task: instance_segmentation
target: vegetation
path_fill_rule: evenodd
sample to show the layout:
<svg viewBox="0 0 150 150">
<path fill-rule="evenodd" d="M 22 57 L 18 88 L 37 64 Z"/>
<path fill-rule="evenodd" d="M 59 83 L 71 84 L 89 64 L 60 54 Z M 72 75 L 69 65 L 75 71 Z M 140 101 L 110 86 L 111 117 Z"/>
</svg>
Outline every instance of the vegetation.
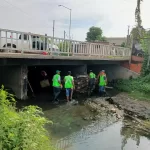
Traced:
<svg viewBox="0 0 150 150">
<path fill-rule="evenodd" d="M 146 31 L 144 35 L 140 40 L 140 41 L 142 48 L 145 52 L 144 61 L 142 66 L 141 75 L 139 78 L 133 79 L 119 80 L 116 87 L 120 90 L 123 91 L 131 93 L 134 95 L 135 92 L 137 97 L 138 96 L 145 99 L 145 96 L 149 97 L 150 95 L 149 93 L 150 89 L 150 68 L 149 61 L 148 48 L 149 42 L 148 44 L 149 40 L 148 41 L 149 37 L 149 34 L 147 34 Z"/>
<path fill-rule="evenodd" d="M 125 47 L 126 45 L 124 41 L 121 45 L 121 47 Z"/>
<path fill-rule="evenodd" d="M 58 46 L 60 51 L 63 52 L 68 52 L 69 45 L 71 47 L 70 43 L 66 41 L 64 42 L 60 42 Z"/>
<path fill-rule="evenodd" d="M 102 41 L 106 41 L 106 39 L 103 35 L 102 29 L 98 27 L 94 27 L 94 26 L 90 28 L 89 31 L 88 33 L 87 31 L 87 36 L 86 40 L 89 42 Z"/>
<path fill-rule="evenodd" d="M 150 40 L 150 31 L 146 31 L 145 29 L 141 27 L 142 19 L 141 21 L 140 10 L 140 5 L 142 0 L 137 0 L 137 7 L 135 13 L 137 25 L 136 27 L 132 29 L 131 33 L 131 37 L 132 35 L 134 40 L 135 39 L 141 44 L 142 48 L 144 51 L 145 52 L 143 66 L 142 64 L 141 76 L 139 78 L 127 80 L 119 80 L 116 86 L 119 90 L 131 93 L 136 93 L 136 96 L 140 96 L 140 95 L 145 98 L 146 96 L 149 100 L 150 98 L 150 93 L 149 95 L 150 87 L 150 60 L 149 56 Z M 141 29 L 143 30 L 140 30 Z"/>
<path fill-rule="evenodd" d="M 33 106 L 24 107 L 22 110 L 17 111 L 17 110 L 15 106 L 15 100 L 12 95 L 5 91 L 3 85 L 0 91 L 0 149 L 3 150 L 54 150 L 53 146 L 51 145 L 49 137 L 47 132 L 44 126 L 47 123 L 53 123 L 42 117 L 42 111 L 39 107 Z"/>
</svg>

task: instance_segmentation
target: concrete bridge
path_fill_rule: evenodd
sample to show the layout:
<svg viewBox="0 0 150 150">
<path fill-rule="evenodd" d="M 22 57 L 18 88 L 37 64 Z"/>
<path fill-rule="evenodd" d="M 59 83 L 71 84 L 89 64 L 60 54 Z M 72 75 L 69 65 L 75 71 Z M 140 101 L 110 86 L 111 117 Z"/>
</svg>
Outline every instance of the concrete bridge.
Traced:
<svg viewBox="0 0 150 150">
<path fill-rule="evenodd" d="M 40 79 L 40 73 L 43 69 L 48 73 L 50 81 L 55 72 L 56 69 L 60 69 L 62 72 L 62 76 L 66 75 L 67 71 L 71 70 L 74 76 L 81 74 L 87 74 L 91 68 L 97 75 L 100 70 L 105 69 L 109 80 L 120 78 L 128 78 L 131 76 L 135 77 L 139 75 L 131 71 L 120 66 L 124 62 L 129 62 L 131 56 L 131 52 L 129 48 L 124 48 L 111 45 L 107 45 L 96 43 L 91 43 L 64 39 L 52 37 L 46 35 L 42 35 L 17 31 L 8 30 L 4 29 L 0 29 L 0 83 L 7 87 L 11 88 L 19 99 L 26 99 L 28 92 L 28 86 L 27 81 L 29 80 L 34 90 L 39 86 Z"/>
</svg>

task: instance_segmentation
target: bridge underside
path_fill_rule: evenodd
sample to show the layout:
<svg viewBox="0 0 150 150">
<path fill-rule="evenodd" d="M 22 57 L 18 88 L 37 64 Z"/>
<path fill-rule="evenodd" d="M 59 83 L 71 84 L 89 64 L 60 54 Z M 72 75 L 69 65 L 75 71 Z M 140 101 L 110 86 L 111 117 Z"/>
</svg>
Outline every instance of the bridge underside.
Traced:
<svg viewBox="0 0 150 150">
<path fill-rule="evenodd" d="M 92 65 L 101 64 L 119 64 L 123 62 L 128 62 L 128 60 L 83 60 L 85 59 L 81 60 L 77 60 L 61 59 L 19 59 L 15 58 L 17 59 L 11 58 L 1 58 L 0 61 L 0 66 L 16 66 L 20 65 L 35 66 L 53 65 L 87 65 L 94 64 Z"/>
<path fill-rule="evenodd" d="M 30 89 L 27 81 L 29 80 L 33 89 L 35 93 L 45 92 L 47 92 L 42 90 L 40 86 L 41 76 L 41 71 L 44 70 L 48 73 L 49 79 L 51 83 L 52 77 L 57 69 L 62 70 L 61 74 L 62 78 L 67 74 L 67 71 L 72 71 L 73 76 L 75 76 L 79 74 L 86 74 L 92 69 L 97 75 L 101 70 L 105 69 L 107 74 L 108 80 L 110 80 L 120 78 L 128 78 L 131 76 L 136 77 L 137 75 L 129 70 L 122 67 L 119 65 L 123 62 L 127 62 L 128 61 L 97 60 L 65 60 L 43 59 L 45 60 L 39 59 L 22 59 L 2 58 L 4 59 L 0 59 L 0 82 L 1 86 L 2 84 L 7 88 L 11 88 L 19 99 L 26 99 L 28 95 L 32 94 L 30 93 L 31 89 Z M 48 88 L 50 89 L 47 89 L 48 93 L 52 93 L 52 88 Z"/>
</svg>

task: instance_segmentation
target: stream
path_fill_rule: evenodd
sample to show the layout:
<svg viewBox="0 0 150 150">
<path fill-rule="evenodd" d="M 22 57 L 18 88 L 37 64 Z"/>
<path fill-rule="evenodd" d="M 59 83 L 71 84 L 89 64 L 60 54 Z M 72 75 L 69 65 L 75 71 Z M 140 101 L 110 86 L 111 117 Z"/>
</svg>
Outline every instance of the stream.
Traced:
<svg viewBox="0 0 150 150">
<path fill-rule="evenodd" d="M 57 148 L 60 150 L 138 150 L 149 150 L 150 144 L 150 135 L 145 135 L 144 133 L 140 132 L 140 133 L 135 130 L 134 131 L 134 126 L 135 122 L 131 121 L 130 119 L 126 118 L 117 119 L 115 116 L 110 113 L 105 113 L 101 115 L 96 119 L 91 118 L 96 114 L 92 112 L 84 105 L 80 105 L 72 106 L 63 105 L 58 108 L 52 108 L 54 109 L 44 111 L 46 117 L 52 120 L 55 123 L 52 125 L 48 125 L 46 128 L 50 131 Z M 82 119 L 86 116 L 90 116 L 88 120 Z M 133 125 L 133 128 L 128 127 L 129 123 Z"/>
<path fill-rule="evenodd" d="M 54 144 L 58 150 L 150 150 L 150 135 L 142 132 L 137 131 L 134 127 L 136 123 L 134 121 L 122 116 L 122 112 L 119 109 L 115 108 L 118 113 L 119 111 L 121 117 L 117 117 L 116 113 L 109 110 L 114 110 L 114 105 L 109 104 L 104 100 L 95 97 L 92 103 L 90 98 L 88 104 L 84 103 L 80 103 L 77 105 L 68 105 L 63 102 L 59 105 L 54 105 L 48 100 L 39 101 L 35 101 L 29 102 L 31 104 L 37 105 L 43 109 L 45 117 L 53 121 L 53 125 L 49 124 L 45 126 L 49 132 L 51 137 Z M 27 101 L 23 105 L 28 105 Z M 98 110 L 94 107 L 99 106 Z M 128 124 L 132 124 L 132 126 L 128 126 Z"/>
</svg>

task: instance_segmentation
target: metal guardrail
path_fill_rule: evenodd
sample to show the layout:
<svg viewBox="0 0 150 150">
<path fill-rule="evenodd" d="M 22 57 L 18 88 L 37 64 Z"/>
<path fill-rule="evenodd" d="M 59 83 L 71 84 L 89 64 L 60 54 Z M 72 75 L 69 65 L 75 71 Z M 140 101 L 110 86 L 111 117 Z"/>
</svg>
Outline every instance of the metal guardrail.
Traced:
<svg viewBox="0 0 150 150">
<path fill-rule="evenodd" d="M 43 52 L 43 51 L 47 51 L 49 55 L 66 56 L 79 56 L 98 57 L 110 57 L 108 56 L 117 57 L 130 57 L 131 55 L 130 49 L 128 48 L 117 47 L 112 45 L 106 45 L 97 43 L 93 43 L 78 41 L 65 39 L 59 38 L 54 38 L 50 36 L 37 34 L 23 32 L 10 30 L 4 29 L 0 29 L 0 52 L 11 53 L 30 53 L 39 54 Z"/>
</svg>

